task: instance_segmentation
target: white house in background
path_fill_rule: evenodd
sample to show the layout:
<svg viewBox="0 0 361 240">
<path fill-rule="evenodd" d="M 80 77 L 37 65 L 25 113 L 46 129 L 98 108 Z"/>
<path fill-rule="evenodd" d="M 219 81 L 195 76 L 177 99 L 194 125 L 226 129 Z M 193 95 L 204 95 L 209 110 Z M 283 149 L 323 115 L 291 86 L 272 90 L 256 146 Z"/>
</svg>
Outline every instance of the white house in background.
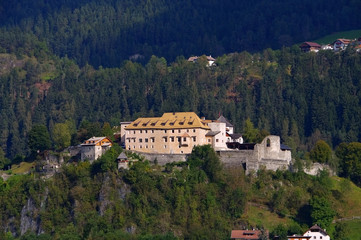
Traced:
<svg viewBox="0 0 361 240">
<path fill-rule="evenodd" d="M 217 151 L 219 150 L 223 150 L 227 149 L 227 144 L 226 146 L 227 138 L 226 127 L 226 123 L 224 123 L 217 121 L 211 121 L 213 122 L 209 122 L 208 125 L 210 127 L 211 131 L 210 131 L 205 135 L 211 137 L 212 137 L 212 144 L 213 148 Z"/>
<path fill-rule="evenodd" d="M 349 39 L 339 39 L 335 40 L 332 44 L 333 46 L 333 50 L 336 51 L 345 50 L 347 46 L 351 43 L 351 40 Z"/>
<path fill-rule="evenodd" d="M 211 66 L 215 64 L 216 59 L 214 59 L 214 58 L 210 56 L 206 56 L 206 58 L 208 62 L 208 66 Z M 196 56 L 193 56 L 189 58 L 188 59 L 189 62 L 193 62 L 193 63 L 197 62 L 200 57 Z"/>
<path fill-rule="evenodd" d="M 242 134 L 236 133 L 234 133 L 234 127 L 222 114 L 217 120 L 218 122 L 225 123 L 226 125 L 226 142 L 237 142 L 241 144 L 243 144 L 243 139 Z"/>
<path fill-rule="evenodd" d="M 327 45 L 322 45 L 321 48 L 323 50 L 333 50 L 333 45 L 329 44 L 325 44 Z"/>
<path fill-rule="evenodd" d="M 105 137 L 93 137 L 81 143 L 81 160 L 85 160 L 88 159 L 89 161 L 93 161 L 97 159 L 101 156 L 108 150 L 111 148 L 112 144 L 111 140 L 109 138 Z"/>
<path fill-rule="evenodd" d="M 310 240 L 330 240 L 330 236 L 327 233 L 325 229 L 323 229 L 316 224 L 316 225 L 313 226 L 304 233 L 303 236 L 309 236 L 311 237 Z"/>
<path fill-rule="evenodd" d="M 227 142 L 237 142 L 241 144 L 243 144 L 243 139 L 242 134 L 234 133 L 236 134 L 228 134 L 227 132 Z"/>
</svg>

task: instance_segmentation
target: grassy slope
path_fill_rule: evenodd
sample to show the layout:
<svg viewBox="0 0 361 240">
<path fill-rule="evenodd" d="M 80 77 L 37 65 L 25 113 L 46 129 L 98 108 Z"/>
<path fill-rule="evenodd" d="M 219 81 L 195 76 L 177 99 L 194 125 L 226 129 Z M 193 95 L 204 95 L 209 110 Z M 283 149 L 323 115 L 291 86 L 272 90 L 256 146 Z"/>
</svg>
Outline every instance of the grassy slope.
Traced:
<svg viewBox="0 0 361 240">
<path fill-rule="evenodd" d="M 329 44 L 333 42 L 337 39 L 340 38 L 353 39 L 361 37 L 361 29 L 357 30 L 355 30 L 349 31 L 339 32 L 325 36 L 319 39 L 314 40 L 311 42 L 315 42 L 321 44 Z"/>
<path fill-rule="evenodd" d="M 263 225 L 266 229 L 273 230 L 277 225 L 282 224 L 288 226 L 292 224 L 293 220 L 289 218 L 285 217 L 286 218 L 282 218 L 277 214 L 268 210 L 263 207 L 256 206 L 248 204 L 248 205 L 245 212 L 242 217 L 245 219 L 247 219 L 251 226 L 261 226 Z"/>
<path fill-rule="evenodd" d="M 351 182 L 349 180 L 337 177 L 332 177 L 333 188 L 331 189 L 341 192 L 341 196 L 338 201 L 334 203 L 335 210 L 339 213 L 339 218 L 347 218 L 341 222 L 346 224 L 348 236 L 350 240 L 359 240 L 361 235 L 361 219 L 356 219 L 350 220 L 354 217 L 361 217 L 361 188 L 358 187 Z"/>
<path fill-rule="evenodd" d="M 337 177 L 333 177 L 332 179 L 332 183 L 333 185 L 332 190 L 336 190 L 341 193 L 341 196 L 339 197 L 339 201 L 335 202 L 334 205 L 335 208 L 338 213 L 340 218 L 349 218 L 353 216 L 361 216 L 361 188 L 359 188 L 351 182 L 349 180 Z M 337 194 L 336 196 L 333 196 L 336 198 Z"/>
<path fill-rule="evenodd" d="M 13 174 L 21 174 L 29 172 L 31 169 L 31 168 L 35 166 L 35 162 L 30 163 L 26 162 L 22 162 L 19 164 L 13 164 L 11 168 Z"/>
<path fill-rule="evenodd" d="M 347 222 L 346 221 L 347 226 L 348 234 L 349 232 L 348 236 L 350 240 L 360 240 L 361 232 L 361 220 L 355 220 Z"/>
<path fill-rule="evenodd" d="M 337 177 L 332 177 L 331 181 L 332 183 L 332 190 L 334 190 L 334 195 L 332 199 L 338 199 L 332 203 L 338 214 L 337 218 L 343 218 L 352 219 L 353 216 L 361 216 L 361 189 L 348 180 L 343 178 Z M 271 231 L 278 225 L 281 224 L 288 226 L 292 225 L 294 219 L 287 217 L 282 218 L 278 215 L 270 211 L 264 206 L 258 206 L 254 204 L 248 203 L 246 210 L 242 217 L 243 219 L 247 219 L 250 224 L 254 226 L 262 225 Z M 361 219 L 355 219 L 353 220 L 347 220 L 341 221 L 346 224 L 349 240 L 359 240 L 361 235 Z M 330 231 L 334 229 L 335 224 L 332 224 Z"/>
</svg>

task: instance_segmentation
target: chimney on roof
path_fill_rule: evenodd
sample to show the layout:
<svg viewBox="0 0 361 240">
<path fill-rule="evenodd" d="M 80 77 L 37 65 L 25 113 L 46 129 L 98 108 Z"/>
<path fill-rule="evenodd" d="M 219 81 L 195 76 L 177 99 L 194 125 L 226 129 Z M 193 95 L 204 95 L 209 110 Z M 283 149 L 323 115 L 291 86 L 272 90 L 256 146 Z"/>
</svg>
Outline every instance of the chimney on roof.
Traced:
<svg viewBox="0 0 361 240">
<path fill-rule="evenodd" d="M 202 120 L 206 120 L 205 119 L 204 115 L 203 117 L 201 117 Z"/>
</svg>

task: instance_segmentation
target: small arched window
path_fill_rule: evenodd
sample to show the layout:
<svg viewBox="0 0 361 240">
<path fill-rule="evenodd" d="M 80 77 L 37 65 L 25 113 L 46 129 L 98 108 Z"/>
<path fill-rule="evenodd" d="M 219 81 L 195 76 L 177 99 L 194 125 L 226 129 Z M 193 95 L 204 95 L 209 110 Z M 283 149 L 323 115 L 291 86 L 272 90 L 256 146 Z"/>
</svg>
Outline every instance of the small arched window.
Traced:
<svg viewBox="0 0 361 240">
<path fill-rule="evenodd" d="M 266 146 L 269 147 L 271 146 L 271 142 L 270 139 L 267 139 L 267 141 Z"/>
</svg>

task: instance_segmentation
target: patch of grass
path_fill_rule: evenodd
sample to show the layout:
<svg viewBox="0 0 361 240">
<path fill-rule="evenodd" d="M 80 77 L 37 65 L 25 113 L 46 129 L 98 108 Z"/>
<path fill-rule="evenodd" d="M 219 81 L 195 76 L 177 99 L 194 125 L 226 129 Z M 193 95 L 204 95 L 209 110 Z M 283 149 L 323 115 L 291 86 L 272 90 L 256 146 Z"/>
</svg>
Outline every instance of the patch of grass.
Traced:
<svg viewBox="0 0 361 240">
<path fill-rule="evenodd" d="M 270 230 L 274 229 L 277 225 L 282 224 L 288 226 L 290 226 L 294 221 L 291 219 L 287 217 L 282 218 L 277 214 L 270 211 L 266 209 L 260 207 L 249 205 L 248 204 L 246 212 L 243 214 L 243 218 L 248 220 L 250 225 L 256 226 L 258 225 Z"/>
<path fill-rule="evenodd" d="M 11 168 L 12 173 L 15 174 L 21 174 L 29 172 L 31 169 L 31 168 L 35 166 L 35 162 L 30 163 L 26 162 L 22 162 L 19 164 L 13 164 Z"/>
<path fill-rule="evenodd" d="M 357 187 L 355 184 L 350 181 L 346 179 L 334 176 L 333 178 L 332 176 L 332 190 L 335 190 L 341 194 L 341 198 L 335 200 L 339 200 L 335 203 L 336 211 L 343 217 L 361 216 L 361 188 Z"/>
<path fill-rule="evenodd" d="M 48 72 L 46 73 L 42 73 L 41 76 L 40 76 L 43 81 L 47 81 L 53 79 L 57 77 L 57 74 L 53 72 Z"/>
<path fill-rule="evenodd" d="M 335 41 L 335 40 L 340 38 L 353 39 L 361 37 L 361 29 L 357 30 L 355 30 L 340 32 L 334 33 L 312 41 L 320 44 L 330 44 Z"/>
<path fill-rule="evenodd" d="M 348 231 L 348 236 L 350 240 L 360 240 L 361 232 L 361 220 L 353 220 L 351 221 L 345 222 L 345 223 L 347 227 L 346 227 Z"/>
</svg>

